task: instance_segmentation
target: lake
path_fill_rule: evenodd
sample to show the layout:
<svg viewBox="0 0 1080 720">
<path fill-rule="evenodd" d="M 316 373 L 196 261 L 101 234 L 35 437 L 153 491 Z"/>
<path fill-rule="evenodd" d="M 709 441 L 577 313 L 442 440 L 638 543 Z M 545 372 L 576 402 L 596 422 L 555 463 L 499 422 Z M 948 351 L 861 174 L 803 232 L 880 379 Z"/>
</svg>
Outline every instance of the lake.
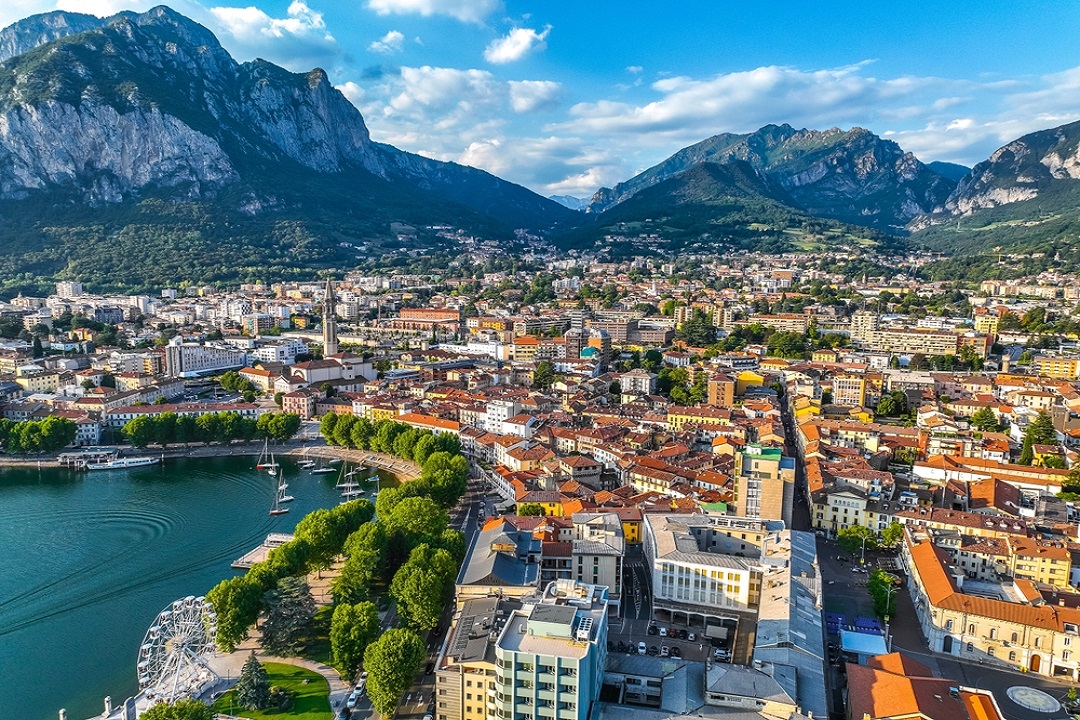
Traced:
<svg viewBox="0 0 1080 720">
<path fill-rule="evenodd" d="M 0 547 L 5 555 L 0 570 L 0 717 L 9 720 L 55 720 L 59 708 L 67 708 L 69 720 L 82 720 L 102 713 L 104 696 L 111 695 L 115 706 L 137 691 L 136 664 L 139 645 L 156 615 L 176 598 L 204 594 L 219 581 L 236 573 L 229 563 L 262 542 L 269 532 L 290 532 L 307 512 L 339 503 L 335 474 L 311 475 L 285 460 L 283 465 L 294 500 L 287 515 L 268 516 L 276 481 L 266 473 L 254 470 L 255 456 L 231 457 L 166 460 L 163 465 L 115 471 L 79 472 L 66 470 L 0 468 Z"/>
</svg>

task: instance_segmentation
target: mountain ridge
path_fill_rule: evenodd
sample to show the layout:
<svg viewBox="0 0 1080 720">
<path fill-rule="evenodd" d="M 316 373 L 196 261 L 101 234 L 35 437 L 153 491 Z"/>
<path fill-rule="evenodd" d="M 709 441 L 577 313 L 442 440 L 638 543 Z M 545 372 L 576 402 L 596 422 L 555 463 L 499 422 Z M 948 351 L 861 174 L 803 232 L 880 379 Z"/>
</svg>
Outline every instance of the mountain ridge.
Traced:
<svg viewBox="0 0 1080 720">
<path fill-rule="evenodd" d="M 765 126 L 750 134 L 720 134 L 680 150 L 665 160 L 613 188 L 603 188 L 594 195 L 589 211 L 603 212 L 645 188 L 699 163 L 744 160 L 768 175 L 789 193 L 798 207 L 811 214 L 883 229 L 900 230 L 906 223 L 943 202 L 956 183 L 933 172 L 910 153 L 906 153 L 894 142 L 880 138 L 864 128 L 816 130 L 796 129 L 788 124 Z"/>
</svg>

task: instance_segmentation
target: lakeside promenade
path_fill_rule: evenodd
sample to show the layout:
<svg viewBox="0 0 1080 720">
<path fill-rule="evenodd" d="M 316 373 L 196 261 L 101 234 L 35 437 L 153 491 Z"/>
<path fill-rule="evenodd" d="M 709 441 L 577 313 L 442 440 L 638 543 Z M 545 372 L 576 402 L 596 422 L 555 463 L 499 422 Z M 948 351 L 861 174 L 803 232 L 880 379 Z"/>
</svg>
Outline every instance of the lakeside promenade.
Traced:
<svg viewBox="0 0 1080 720">
<path fill-rule="evenodd" d="M 403 481 L 415 479 L 420 476 L 420 468 L 415 463 L 386 454 L 326 445 L 323 440 L 272 445 L 268 448 L 279 456 L 287 456 L 299 459 L 338 459 L 384 470 L 393 474 Z M 192 458 L 234 456 L 257 456 L 262 453 L 263 445 L 254 442 L 226 445 L 175 445 L 164 448 L 153 448 L 137 449 L 127 445 L 99 446 L 120 451 L 124 457 Z M 61 468 L 57 453 L 39 456 L 16 456 L 0 455 L 0 467 L 43 468 Z"/>
</svg>

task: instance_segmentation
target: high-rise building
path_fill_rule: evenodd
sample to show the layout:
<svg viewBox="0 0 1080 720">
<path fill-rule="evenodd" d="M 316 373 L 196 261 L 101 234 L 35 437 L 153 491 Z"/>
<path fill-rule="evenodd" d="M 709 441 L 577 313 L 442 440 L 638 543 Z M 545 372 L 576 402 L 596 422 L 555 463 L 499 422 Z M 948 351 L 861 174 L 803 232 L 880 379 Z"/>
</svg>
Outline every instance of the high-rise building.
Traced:
<svg viewBox="0 0 1080 720">
<path fill-rule="evenodd" d="M 336 324 L 336 302 L 331 281 L 328 278 L 326 282 L 323 306 L 322 328 L 323 348 L 323 358 L 329 357 L 339 353 Z"/>
<path fill-rule="evenodd" d="M 606 587 L 559 579 L 547 585 L 542 594 L 523 597 L 493 596 L 465 600 L 438 660 L 436 675 L 436 720 L 586 720 L 600 692 L 606 659 L 608 604 Z"/>
<path fill-rule="evenodd" d="M 62 298 L 74 298 L 83 295 L 83 287 L 80 281 L 61 281 L 56 284 L 56 295 Z"/>
<path fill-rule="evenodd" d="M 735 487 L 735 511 L 737 515 L 765 520 L 783 520 L 790 525 L 794 491 L 795 473 L 794 459 L 783 456 L 781 449 L 749 445 L 742 451 L 736 453 L 733 476 Z"/>
</svg>

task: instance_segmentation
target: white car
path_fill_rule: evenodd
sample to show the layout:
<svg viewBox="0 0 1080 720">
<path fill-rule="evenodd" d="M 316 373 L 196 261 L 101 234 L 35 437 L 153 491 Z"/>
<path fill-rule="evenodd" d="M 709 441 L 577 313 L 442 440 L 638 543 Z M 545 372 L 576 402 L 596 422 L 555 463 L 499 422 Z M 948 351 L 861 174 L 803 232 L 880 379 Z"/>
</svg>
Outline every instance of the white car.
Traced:
<svg viewBox="0 0 1080 720">
<path fill-rule="evenodd" d="M 360 692 L 355 690 L 354 690 L 347 700 L 346 707 L 351 710 L 355 708 L 357 704 L 360 697 Z"/>
<path fill-rule="evenodd" d="M 667 637 L 668 635 L 668 629 L 665 627 L 660 627 L 659 630 L 659 636 L 662 637 Z"/>
<path fill-rule="evenodd" d="M 644 641 L 639 642 L 637 647 L 637 651 L 639 655 L 645 655 L 647 651 L 647 647 Z"/>
</svg>

